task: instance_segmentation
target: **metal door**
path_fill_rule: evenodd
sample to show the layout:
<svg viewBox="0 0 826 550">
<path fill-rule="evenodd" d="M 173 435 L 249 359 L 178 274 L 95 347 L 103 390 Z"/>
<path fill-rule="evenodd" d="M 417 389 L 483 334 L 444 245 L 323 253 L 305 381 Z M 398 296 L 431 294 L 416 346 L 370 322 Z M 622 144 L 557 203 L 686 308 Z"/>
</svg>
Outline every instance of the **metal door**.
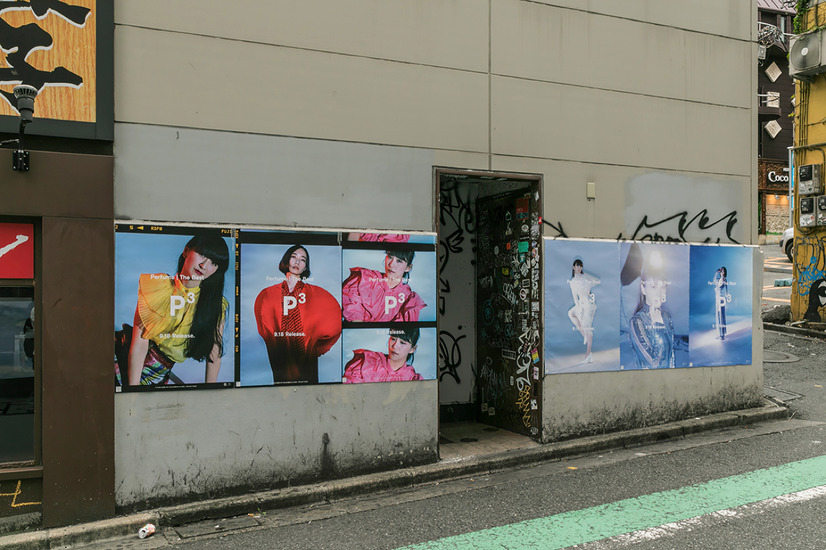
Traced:
<svg viewBox="0 0 826 550">
<path fill-rule="evenodd" d="M 508 192 L 478 200 L 477 286 L 477 350 L 478 370 L 477 383 L 480 420 L 485 423 L 538 438 L 541 425 L 541 380 L 542 360 L 540 318 L 540 224 L 536 192 Z"/>
</svg>

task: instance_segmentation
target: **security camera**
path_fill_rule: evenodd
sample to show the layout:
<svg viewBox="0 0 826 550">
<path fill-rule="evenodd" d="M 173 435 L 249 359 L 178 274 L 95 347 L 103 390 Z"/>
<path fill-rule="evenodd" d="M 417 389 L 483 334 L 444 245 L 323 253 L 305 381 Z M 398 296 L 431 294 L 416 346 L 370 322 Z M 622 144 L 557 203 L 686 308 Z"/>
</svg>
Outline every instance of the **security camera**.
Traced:
<svg viewBox="0 0 826 550">
<path fill-rule="evenodd" d="M 13 88 L 14 97 L 17 99 L 17 109 L 20 114 L 21 122 L 25 123 L 29 123 L 33 121 L 34 104 L 35 99 L 38 94 L 38 90 L 34 87 L 30 85 L 18 85 Z"/>
</svg>

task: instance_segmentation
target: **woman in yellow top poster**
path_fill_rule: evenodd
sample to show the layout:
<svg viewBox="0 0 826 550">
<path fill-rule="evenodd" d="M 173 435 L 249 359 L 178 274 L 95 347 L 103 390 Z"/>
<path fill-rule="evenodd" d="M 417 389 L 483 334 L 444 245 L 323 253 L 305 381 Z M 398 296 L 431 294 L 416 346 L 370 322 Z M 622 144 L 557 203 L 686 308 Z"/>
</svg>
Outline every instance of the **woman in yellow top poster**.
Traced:
<svg viewBox="0 0 826 550">
<path fill-rule="evenodd" d="M 204 383 L 213 383 L 217 381 L 223 353 L 223 334 L 228 304 L 223 295 L 225 273 L 229 265 L 229 250 L 225 241 L 218 235 L 202 234 L 189 240 L 179 257 L 176 274 L 154 273 L 140 275 L 137 306 L 135 310 L 131 342 L 128 353 L 127 385 L 167 384 L 173 366 L 190 358 L 205 363 Z"/>
</svg>

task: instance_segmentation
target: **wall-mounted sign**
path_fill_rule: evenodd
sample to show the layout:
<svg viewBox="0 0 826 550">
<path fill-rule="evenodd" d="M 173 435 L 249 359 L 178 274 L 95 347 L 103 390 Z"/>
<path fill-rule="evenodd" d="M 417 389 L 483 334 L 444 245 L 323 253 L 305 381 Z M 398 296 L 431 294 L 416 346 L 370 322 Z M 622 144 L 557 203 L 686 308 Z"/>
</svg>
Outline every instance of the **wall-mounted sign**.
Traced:
<svg viewBox="0 0 826 550">
<path fill-rule="evenodd" d="M 779 173 L 773 170 L 768 172 L 767 178 L 770 183 L 789 183 L 789 177 L 788 173 Z"/>
<path fill-rule="evenodd" d="M 17 131 L 18 115 L 13 89 L 18 84 L 31 85 L 39 91 L 35 101 L 35 123 L 27 128 L 27 133 L 102 139 L 112 139 L 113 127 L 112 66 L 113 10 L 111 2 L 92 0 L 36 1 L 0 2 L 0 67 L 0 120 L 0 131 Z"/>
<path fill-rule="evenodd" d="M 34 268 L 34 230 L 32 224 L 18 223 L 0 223 L 0 279 L 28 279 L 33 278 Z"/>
</svg>

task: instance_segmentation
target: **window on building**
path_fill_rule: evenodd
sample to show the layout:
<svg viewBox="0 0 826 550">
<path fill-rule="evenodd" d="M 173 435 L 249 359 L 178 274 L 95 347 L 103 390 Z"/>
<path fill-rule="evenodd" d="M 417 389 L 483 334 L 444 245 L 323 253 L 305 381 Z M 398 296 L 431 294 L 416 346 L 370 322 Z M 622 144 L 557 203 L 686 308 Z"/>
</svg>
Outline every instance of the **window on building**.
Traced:
<svg viewBox="0 0 826 550">
<path fill-rule="evenodd" d="M 33 463 L 37 460 L 39 451 L 36 401 L 39 397 L 37 386 L 39 363 L 36 329 L 37 317 L 35 295 L 36 291 L 34 271 L 35 224 L 2 220 L 0 227 L 0 468 Z"/>
<path fill-rule="evenodd" d="M 0 463 L 9 462 L 17 463 L 34 461 L 35 456 L 35 365 L 34 361 L 35 347 L 35 324 L 34 287 L 0 286 L 0 438 L 4 442 L 0 447 Z"/>
</svg>

